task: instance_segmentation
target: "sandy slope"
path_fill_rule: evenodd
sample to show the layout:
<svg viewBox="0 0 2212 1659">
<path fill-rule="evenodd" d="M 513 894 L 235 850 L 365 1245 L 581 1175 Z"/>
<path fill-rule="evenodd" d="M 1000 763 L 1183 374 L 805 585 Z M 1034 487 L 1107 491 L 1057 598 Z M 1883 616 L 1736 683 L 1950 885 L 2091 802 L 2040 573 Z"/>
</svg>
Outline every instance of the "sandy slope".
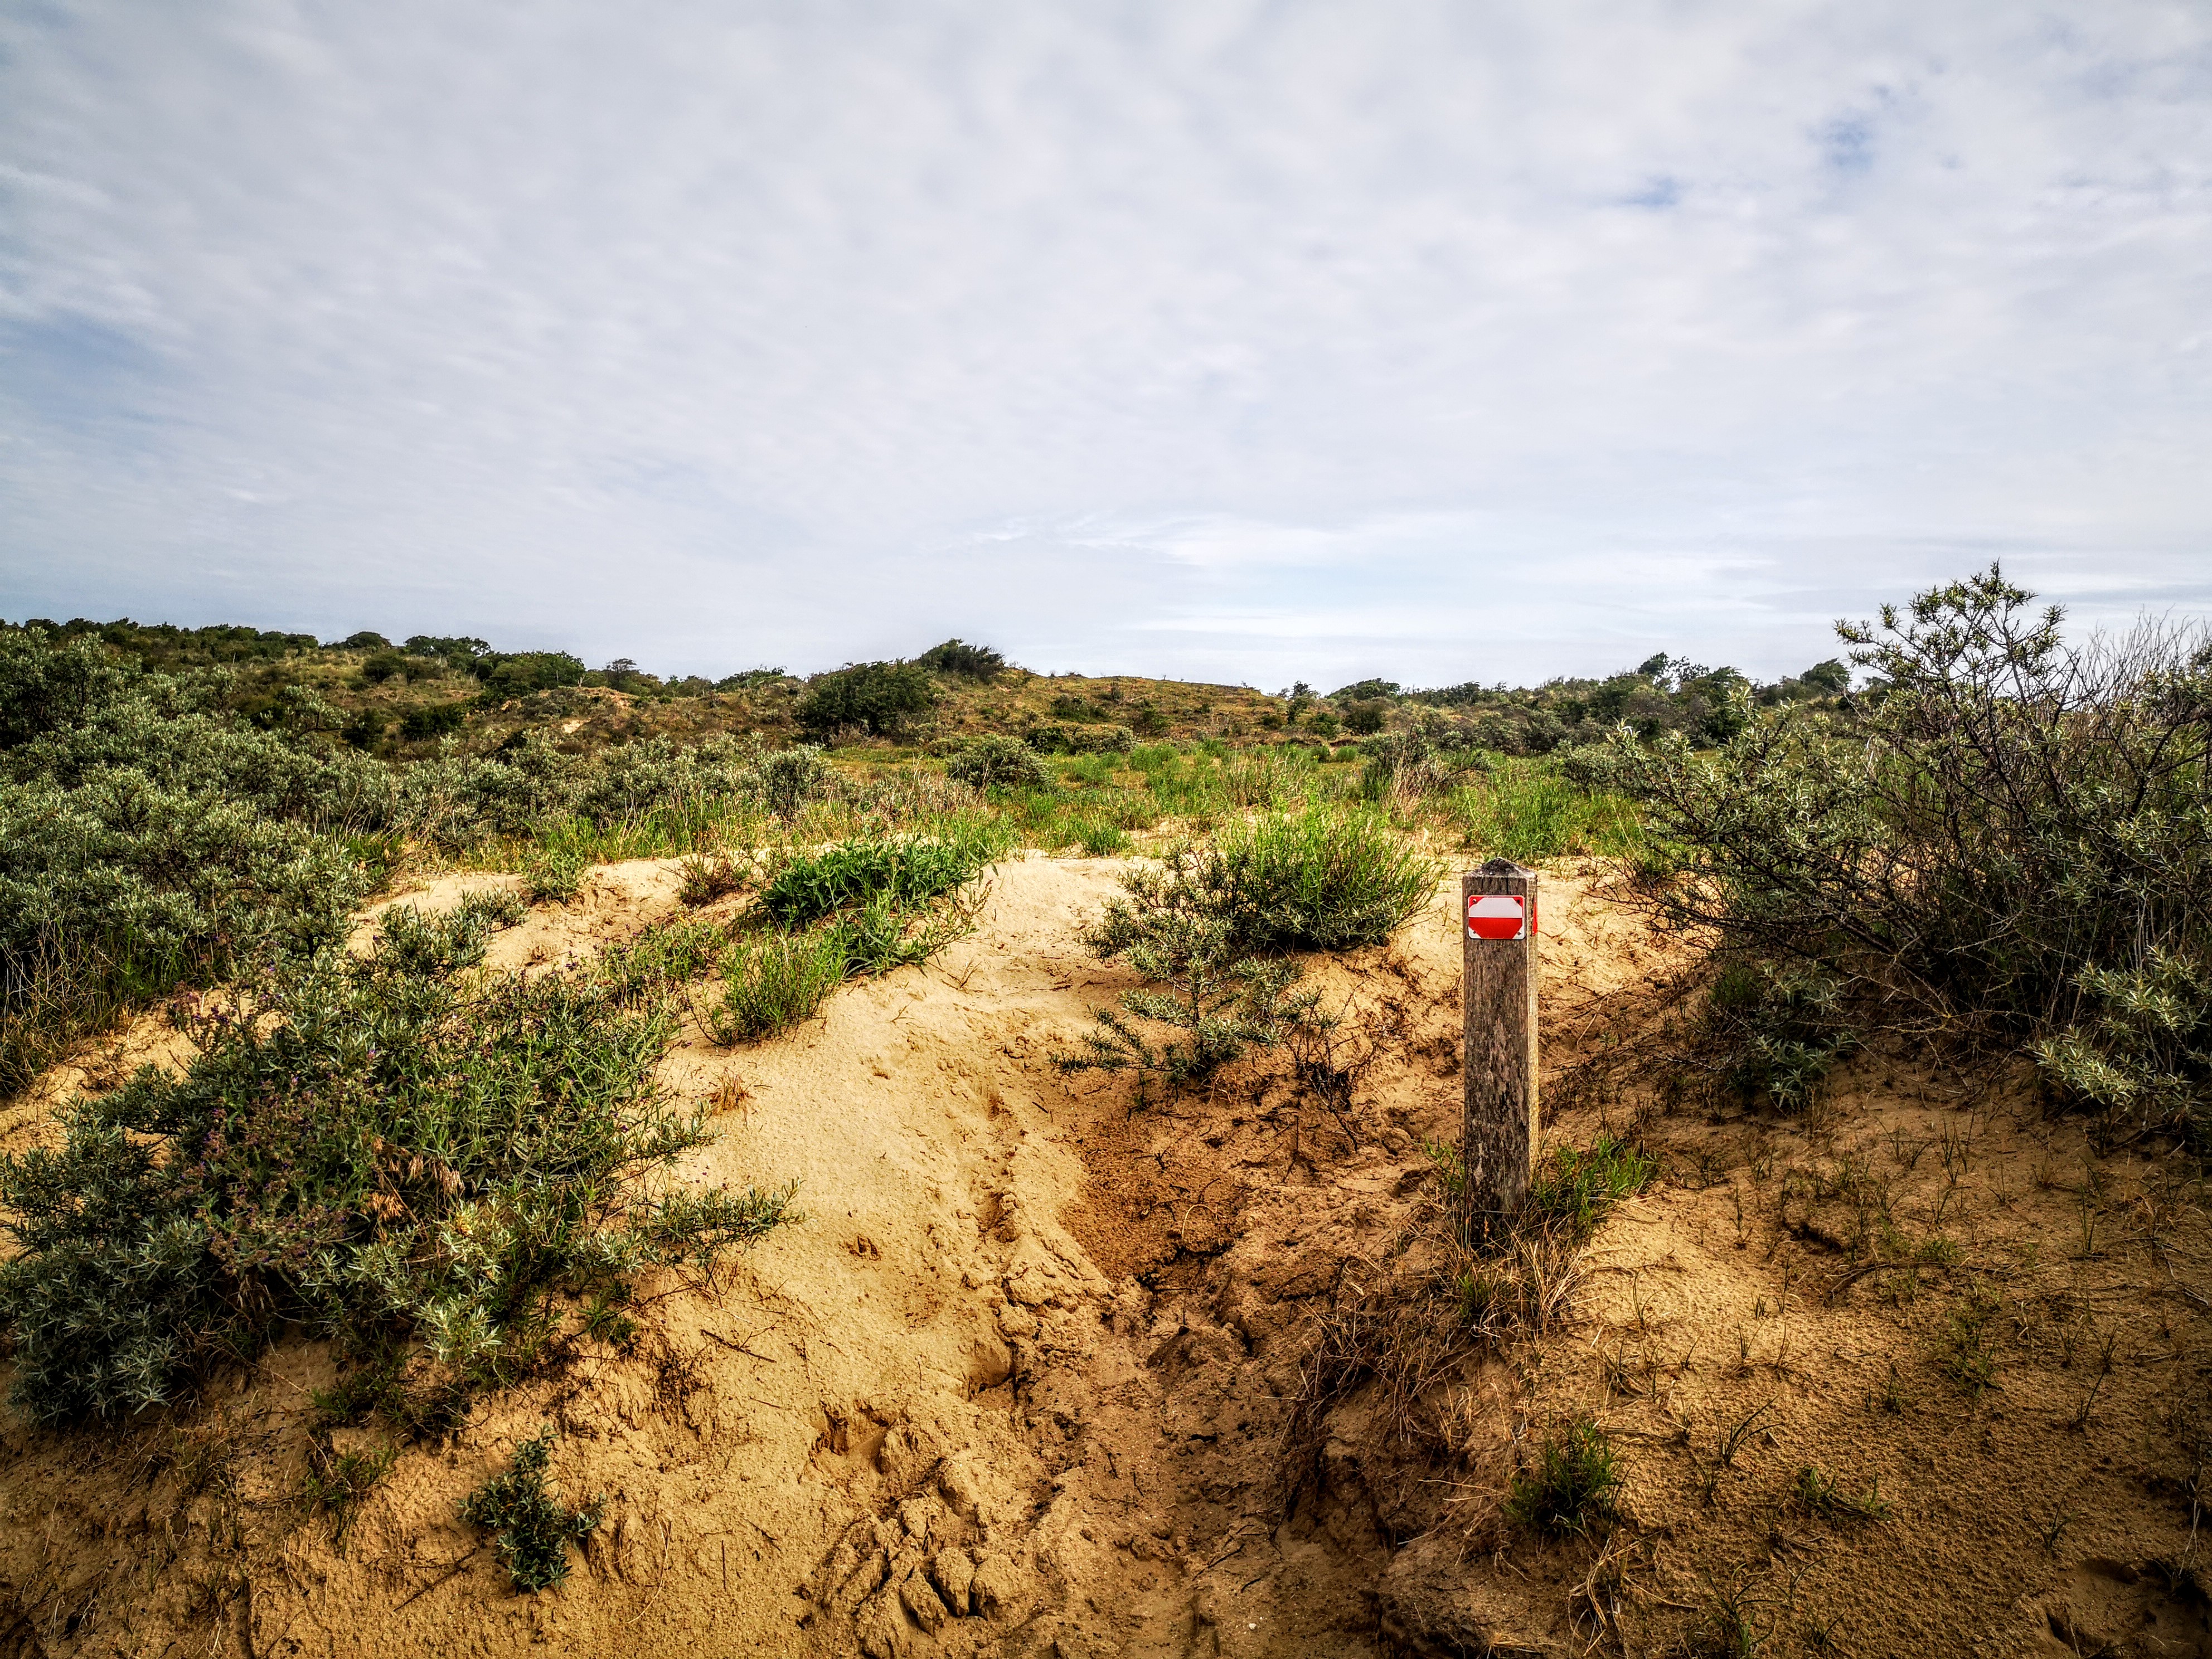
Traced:
<svg viewBox="0 0 2212 1659">
<path fill-rule="evenodd" d="M 1668 1157 L 1669 1175 L 1599 1234 L 1567 1318 L 1546 1339 L 1463 1363 L 1407 1418 L 1355 1390 L 1330 1416 L 1308 1482 L 1285 1481 L 1281 1437 L 1317 1317 L 1419 1261 L 1436 1194 L 1421 1141 L 1457 1123 L 1457 945 L 1447 903 L 1415 919 L 1390 946 L 1316 966 L 1332 1006 L 1348 999 L 1380 1048 L 1341 1123 L 1265 1061 L 1232 1070 L 1208 1096 L 1133 1114 L 1126 1085 L 1060 1079 L 1048 1060 L 1126 981 L 1079 944 L 1118 866 L 1031 858 L 1000 867 L 980 930 L 932 966 L 847 988 L 798 1033 L 735 1053 L 690 1041 L 665 1063 L 672 1090 L 724 1104 L 723 1136 L 684 1170 L 699 1182 L 798 1182 L 807 1218 L 757 1249 L 714 1296 L 665 1286 L 636 1356 L 604 1352 L 483 1410 L 448 1448 L 404 1456 L 339 1548 L 292 1504 L 319 1352 L 295 1346 L 178 1424 L 108 1437 L 9 1435 L 0 1457 L 0 1591 L 17 1653 L 1053 1655 L 1332 1655 L 1583 1650 L 1595 1542 L 1539 1544 L 1498 1528 L 1494 1504 L 1520 1449 L 1564 1412 L 1598 1411 L 1631 1464 L 1616 1638 L 1635 1652 L 1677 1643 L 1716 1589 L 1741 1591 L 1778 1651 L 1919 1652 L 2212 1652 L 2188 1564 L 2212 1273 L 2198 1193 L 2164 1163 L 2090 1156 L 2077 1129 L 1870 1057 L 1830 1109 L 1796 1124 L 1668 1114 L 1644 1074 L 1553 1125 L 1569 1140 L 1634 1118 Z M 1562 870 L 1544 907 L 1547 1065 L 1648 1024 L 1665 953 Z M 549 1420 L 563 1490 L 611 1500 L 577 1574 L 557 1593 L 517 1597 L 454 1514 L 458 1498 Z M 540 910 L 495 944 L 502 964 L 544 963 L 620 938 L 676 908 L 672 868 L 647 861 L 600 871 L 576 905 Z M 1970 1401 L 1938 1364 L 1954 1320 L 1977 1291 L 2000 1307 L 1984 1321 L 1998 1386 Z M 1823 1520 L 1792 1497 L 1805 1464 L 1881 1487 L 1881 1521 Z M 1842 1245 L 1856 1226 L 1910 1247 L 1950 1239 L 1924 1266 L 1850 1278 Z M 457 878 L 402 902 L 436 904 L 499 878 Z M 17 1109 L 12 1137 L 37 1133 L 37 1103 Z M 1758 1409 L 1728 1462 L 1723 1437 Z"/>
</svg>

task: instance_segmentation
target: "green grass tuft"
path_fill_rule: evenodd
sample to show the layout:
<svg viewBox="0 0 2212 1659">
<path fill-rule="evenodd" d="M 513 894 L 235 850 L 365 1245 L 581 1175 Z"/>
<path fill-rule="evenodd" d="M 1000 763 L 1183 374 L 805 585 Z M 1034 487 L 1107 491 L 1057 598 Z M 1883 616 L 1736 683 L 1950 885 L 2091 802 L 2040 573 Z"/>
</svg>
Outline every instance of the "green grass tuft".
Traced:
<svg viewBox="0 0 2212 1659">
<path fill-rule="evenodd" d="M 1584 1535 L 1614 1516 L 1626 1477 L 1608 1437 L 1594 1419 L 1584 1415 L 1571 1420 L 1540 1443 L 1534 1467 L 1514 1474 L 1504 1506 L 1508 1517 L 1522 1526 L 1554 1535 Z"/>
</svg>

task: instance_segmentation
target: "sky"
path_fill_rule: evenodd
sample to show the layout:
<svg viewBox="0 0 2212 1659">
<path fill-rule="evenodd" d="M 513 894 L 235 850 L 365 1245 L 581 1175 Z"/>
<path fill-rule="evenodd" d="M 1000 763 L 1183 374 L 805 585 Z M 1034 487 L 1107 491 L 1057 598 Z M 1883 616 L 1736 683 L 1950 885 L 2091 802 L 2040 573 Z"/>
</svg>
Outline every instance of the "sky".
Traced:
<svg viewBox="0 0 2212 1659">
<path fill-rule="evenodd" d="M 470 635 L 685 673 L 907 655 L 956 634 L 1036 669 L 1327 686 L 1376 674 L 1416 686 L 1607 672 L 1662 650 L 1772 678 L 1836 653 L 1830 624 L 1996 561 L 2088 627 L 2212 612 L 2212 7 L 2198 3 L 1340 0 L 1069 4 L 381 0 L 15 0 L 0 12 L 0 614 Z"/>
</svg>

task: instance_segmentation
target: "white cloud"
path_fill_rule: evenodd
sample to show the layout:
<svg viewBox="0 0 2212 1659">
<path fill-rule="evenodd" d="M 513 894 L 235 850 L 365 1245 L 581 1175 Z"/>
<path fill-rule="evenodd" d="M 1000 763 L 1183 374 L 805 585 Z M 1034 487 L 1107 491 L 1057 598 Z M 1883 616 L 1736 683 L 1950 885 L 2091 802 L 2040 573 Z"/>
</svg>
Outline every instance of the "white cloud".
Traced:
<svg viewBox="0 0 2212 1659">
<path fill-rule="evenodd" d="M 804 666 L 983 635 L 1028 661 L 1281 681 L 1377 672 L 1416 683 L 1607 668 L 1663 646 L 1777 672 L 1826 653 L 1825 622 L 1996 556 L 2093 615 L 2212 604 L 2204 317 L 2212 314 L 2212 19 L 2196 9 L 2119 2 L 2088 13 L 1880 4 L 872 6 L 344 7 L 239 1 L 17 10 L 0 27 L 0 596 L 22 611 L 469 631 L 710 670 L 768 658 Z"/>
</svg>

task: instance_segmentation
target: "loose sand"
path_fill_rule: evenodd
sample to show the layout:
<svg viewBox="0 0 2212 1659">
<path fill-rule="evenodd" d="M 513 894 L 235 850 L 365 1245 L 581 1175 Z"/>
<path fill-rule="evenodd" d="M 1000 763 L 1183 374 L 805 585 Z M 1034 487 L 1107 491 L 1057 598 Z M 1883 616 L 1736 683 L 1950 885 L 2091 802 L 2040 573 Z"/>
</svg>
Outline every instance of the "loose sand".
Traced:
<svg viewBox="0 0 2212 1659">
<path fill-rule="evenodd" d="M 1445 893 L 1389 946 L 1315 964 L 1314 977 L 1378 1048 L 1341 1120 L 1292 1087 L 1276 1056 L 1235 1067 L 1208 1093 L 1133 1113 L 1126 1080 L 1060 1076 L 1049 1062 L 1129 981 L 1079 944 L 1120 866 L 1029 858 L 1000 867 L 978 931 L 929 966 L 848 988 L 799 1031 L 750 1050 L 682 1043 L 663 1073 L 679 1097 L 720 1101 L 721 1137 L 683 1170 L 702 1183 L 797 1182 L 806 1219 L 769 1237 L 714 1292 L 659 1285 L 635 1355 L 604 1351 L 486 1406 L 448 1445 L 403 1455 L 339 1545 L 297 1505 L 310 1388 L 333 1376 L 326 1354 L 291 1344 L 191 1413 L 120 1434 L 6 1432 L 0 1466 L 0 1654 L 1068 1656 L 1680 1652 L 1719 1598 L 1734 1599 L 1771 1653 L 2212 1654 L 2196 1567 L 2212 1273 L 2199 1182 L 2148 1144 L 2096 1152 L 2019 1091 L 1973 1091 L 1879 1055 L 1862 1056 L 1821 1111 L 1795 1122 L 1662 1109 L 1662 1076 L 1633 1069 L 1547 1124 L 1562 1145 L 1636 1122 L 1667 1170 L 1600 1230 L 1548 1334 L 1462 1361 L 1405 1411 L 1355 1387 L 1287 1469 L 1283 1436 L 1319 1319 L 1425 1269 L 1439 1195 L 1423 1140 L 1456 1133 L 1458 948 Z M 1549 1073 L 1661 1020 L 1668 954 L 1565 866 L 1548 873 L 1543 957 Z M 561 1589 L 518 1596 L 456 1515 L 458 1499 L 550 1421 L 563 1492 L 608 1496 L 606 1518 Z M 1611 1540 L 1534 1541 L 1497 1517 L 1511 1467 L 1552 1423 L 1593 1411 L 1626 1455 L 1624 1525 Z M 599 869 L 574 905 L 541 908 L 495 944 L 501 965 L 544 963 L 621 939 L 677 908 L 673 866 L 649 861 Z M 55 1100 L 180 1050 L 154 1023 L 46 1080 L 0 1120 L 4 1145 L 40 1138 Z M 1796 1495 L 1808 1465 L 1888 1505 L 1876 1520 L 1815 1515 Z M 1945 1368 L 1960 1343 L 1990 1358 L 1992 1386 L 1972 1398 Z M 436 905 L 510 878 L 451 878 L 398 902 Z M 1853 1276 L 1853 1240 L 1901 1265 Z"/>
</svg>

